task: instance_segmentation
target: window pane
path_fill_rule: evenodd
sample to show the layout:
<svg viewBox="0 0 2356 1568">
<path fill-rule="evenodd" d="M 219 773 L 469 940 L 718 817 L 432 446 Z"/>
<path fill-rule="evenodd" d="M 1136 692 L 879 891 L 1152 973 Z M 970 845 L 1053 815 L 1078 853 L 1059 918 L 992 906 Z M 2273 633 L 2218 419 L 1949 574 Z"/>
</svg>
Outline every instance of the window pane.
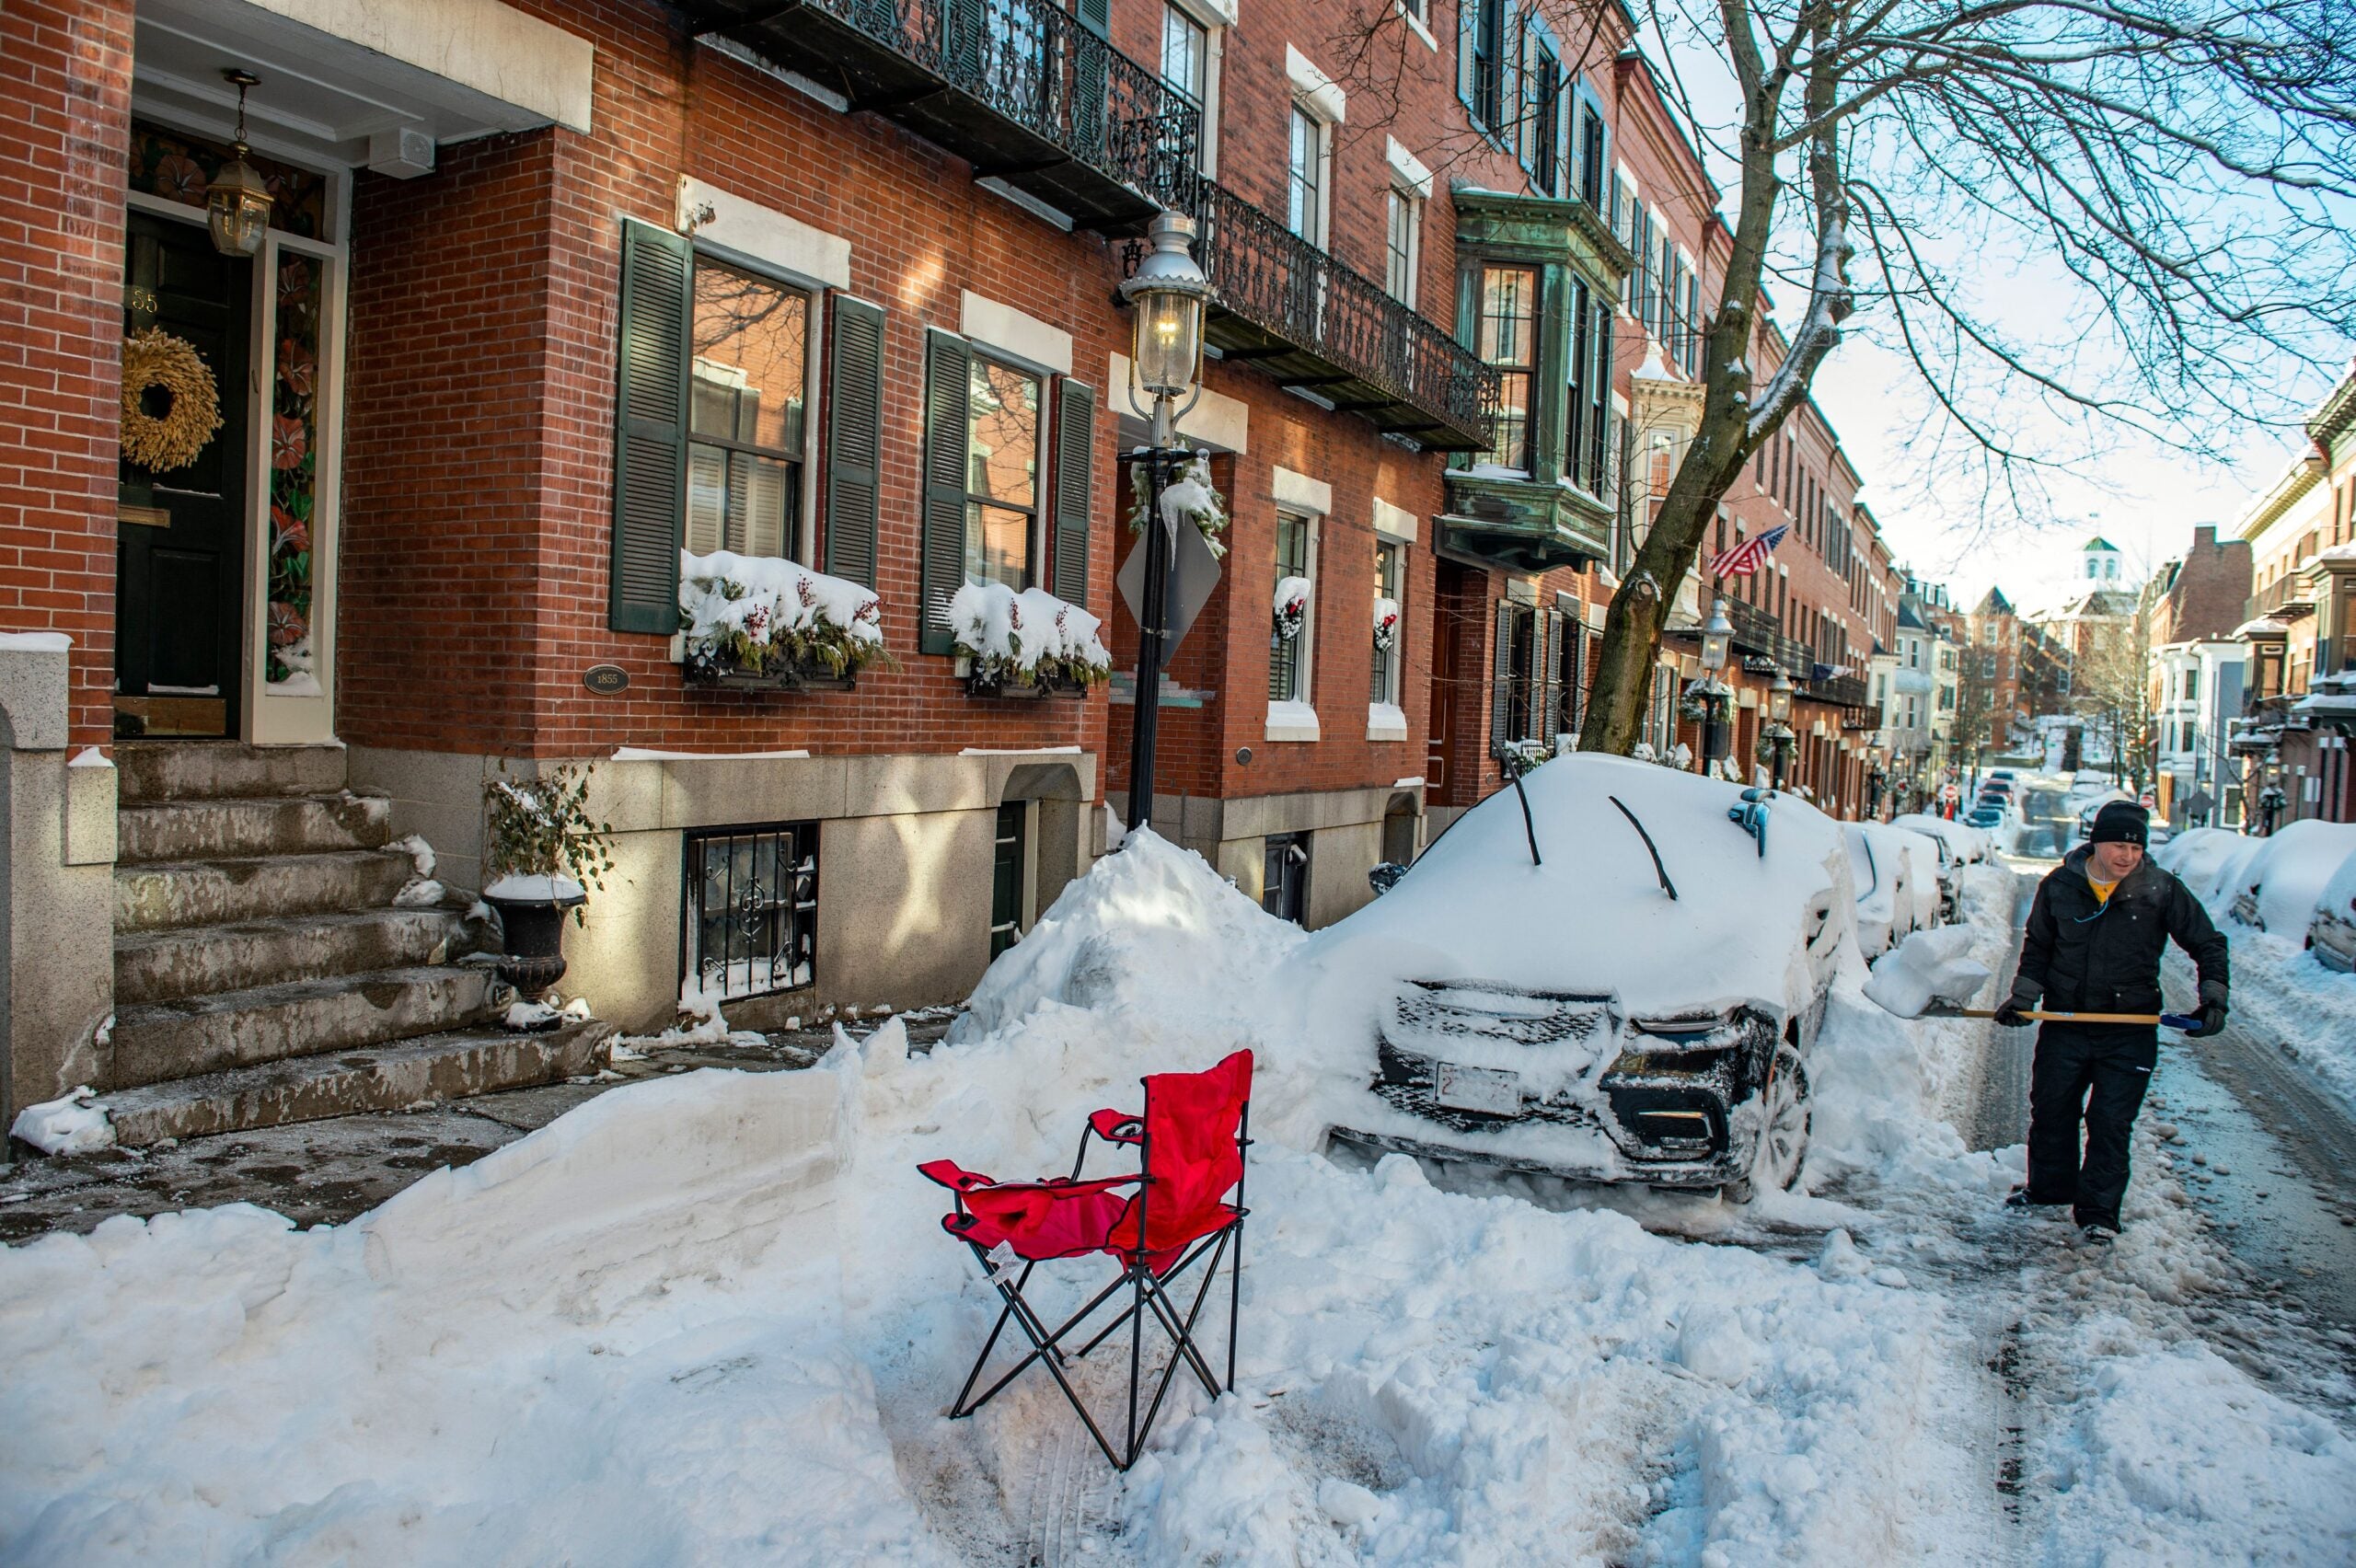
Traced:
<svg viewBox="0 0 2356 1568">
<path fill-rule="evenodd" d="M 1531 269 L 1491 268 L 1484 270 L 1479 348 L 1484 358 L 1492 364 L 1507 367 L 1528 367 L 1534 351 L 1536 278 Z"/>
<path fill-rule="evenodd" d="M 1314 244 L 1322 241 L 1320 227 L 1320 186 L 1322 179 L 1322 126 L 1296 104 L 1291 114 L 1288 167 L 1288 225 L 1293 233 Z"/>
<path fill-rule="evenodd" d="M 1411 304 L 1414 296 L 1413 260 L 1416 213 L 1414 200 L 1394 188 L 1388 192 L 1387 258 L 1387 289 L 1393 297 Z"/>
<path fill-rule="evenodd" d="M 1200 104 L 1205 97 L 1206 85 L 1207 31 L 1174 5 L 1165 6 L 1162 42 L 1161 74 L 1166 82 Z"/>
<path fill-rule="evenodd" d="M 724 547 L 724 524 L 727 503 L 728 455 L 723 449 L 690 442 L 687 452 L 685 532 L 685 547 L 691 554 L 707 555 Z"/>
<path fill-rule="evenodd" d="M 797 455 L 802 444 L 803 397 L 806 384 L 808 302 L 803 294 L 717 263 L 699 259 L 695 271 L 694 378 L 690 421 L 694 433 L 745 443 Z"/>
<path fill-rule="evenodd" d="M 966 515 L 966 580 L 972 582 L 998 582 L 1019 592 L 1031 586 L 1030 552 L 1032 517 L 1029 513 L 969 502 Z"/>
<path fill-rule="evenodd" d="M 969 492 L 975 497 L 1028 508 L 1034 504 L 1040 424 L 1041 390 L 1038 379 L 1024 372 L 976 357 L 972 363 L 969 409 Z"/>
<path fill-rule="evenodd" d="M 1502 375 L 1495 430 L 1496 442 L 1486 460 L 1505 467 L 1526 469 L 1529 466 L 1528 433 L 1530 375 L 1527 372 L 1507 372 Z"/>
</svg>

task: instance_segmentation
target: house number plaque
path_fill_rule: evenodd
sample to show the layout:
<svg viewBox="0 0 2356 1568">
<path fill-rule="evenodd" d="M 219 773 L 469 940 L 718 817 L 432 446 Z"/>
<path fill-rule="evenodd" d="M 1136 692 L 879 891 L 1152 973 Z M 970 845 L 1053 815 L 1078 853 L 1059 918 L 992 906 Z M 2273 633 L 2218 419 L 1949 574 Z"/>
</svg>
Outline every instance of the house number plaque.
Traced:
<svg viewBox="0 0 2356 1568">
<path fill-rule="evenodd" d="M 591 692 L 603 696 L 616 695 L 627 689 L 629 684 L 629 672 L 618 665 L 606 663 L 593 666 L 586 670 L 583 677 L 583 685 Z"/>
</svg>

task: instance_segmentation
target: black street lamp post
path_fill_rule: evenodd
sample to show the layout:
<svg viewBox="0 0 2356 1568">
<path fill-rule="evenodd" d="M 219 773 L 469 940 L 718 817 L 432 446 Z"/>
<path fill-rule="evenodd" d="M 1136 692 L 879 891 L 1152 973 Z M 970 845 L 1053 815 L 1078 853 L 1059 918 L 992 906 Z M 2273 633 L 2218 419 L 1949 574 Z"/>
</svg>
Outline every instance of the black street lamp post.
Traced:
<svg viewBox="0 0 2356 1568">
<path fill-rule="evenodd" d="M 1180 213 L 1165 212 L 1155 217 L 1148 230 L 1152 248 L 1120 290 L 1135 306 L 1130 407 L 1143 416 L 1137 396 L 1142 390 L 1152 397 L 1150 445 L 1142 455 L 1148 476 L 1146 526 L 1139 547 L 1147 550 L 1126 822 L 1127 829 L 1150 824 L 1161 677 L 1165 653 L 1178 520 L 1164 516 L 1161 502 L 1171 467 L 1187 455 L 1176 444 L 1175 423 L 1200 396 L 1203 317 L 1211 285 L 1191 254 L 1195 221 Z"/>
<path fill-rule="evenodd" d="M 1789 674 L 1779 668 L 1769 690 L 1769 722 L 1766 732 L 1772 753 L 1773 789 L 1779 793 L 1784 788 L 1786 758 L 1795 738 L 1790 721 L 1794 686 Z"/>
</svg>

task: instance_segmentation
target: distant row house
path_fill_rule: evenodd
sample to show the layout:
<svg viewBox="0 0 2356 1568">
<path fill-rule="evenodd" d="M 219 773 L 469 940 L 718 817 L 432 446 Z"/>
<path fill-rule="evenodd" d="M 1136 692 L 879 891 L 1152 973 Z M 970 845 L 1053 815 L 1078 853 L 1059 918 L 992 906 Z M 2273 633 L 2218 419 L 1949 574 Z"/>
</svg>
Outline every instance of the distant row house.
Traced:
<svg viewBox="0 0 2356 1568">
<path fill-rule="evenodd" d="M 1227 511 L 1218 584 L 1164 672 L 1155 824 L 1284 917 L 1322 926 L 1363 903 L 1374 863 L 1405 859 L 1502 782 L 1504 759 L 1559 750 L 1582 722 L 1605 606 L 1698 420 L 1703 325 L 1730 244 L 1701 160 L 1640 53 L 1627 9 L 1405 0 L 1380 24 L 1399 101 L 1378 111 L 1324 6 L 1275 0 L 1241 20 L 1234 0 L 834 1 L 456 0 L 431 8 L 202 1 L 32 0 L 0 16 L 29 199 L 0 204 L 0 251 L 16 279 L 0 337 L 0 632 L 9 831 L 6 1108 L 85 1083 L 118 1094 L 205 1079 L 219 1125 L 551 1076 L 572 1059 L 486 1044 L 479 970 L 448 962 L 486 864 L 485 786 L 583 760 L 616 865 L 570 939 L 571 988 L 626 1029 L 659 1028 L 697 990 L 756 1028 L 829 1009 L 954 1001 L 1100 852 L 1126 801 L 1138 629 L 1115 585 L 1133 548 L 1131 320 L 1114 294 L 1156 213 L 1184 212 L 1216 294 L 1203 395 L 1182 422 Z M 1761 718 L 1776 674 L 1796 687 L 1787 778 L 1834 811 L 1865 812 L 1891 760 L 1871 663 L 1900 647 L 1900 581 L 1831 424 L 1809 404 L 1762 450 L 1713 525 L 1704 559 L 1777 526 L 1788 538 L 1755 577 L 1681 583 L 1646 728 L 1656 755 L 1701 744 L 1680 699 L 1715 593 L 1735 624 L 1738 767 L 1763 765 Z M 1022 616 L 1103 666 L 1027 682 L 982 646 Z M 1785 344 L 1763 319 L 1750 367 L 1771 375 Z"/>
</svg>

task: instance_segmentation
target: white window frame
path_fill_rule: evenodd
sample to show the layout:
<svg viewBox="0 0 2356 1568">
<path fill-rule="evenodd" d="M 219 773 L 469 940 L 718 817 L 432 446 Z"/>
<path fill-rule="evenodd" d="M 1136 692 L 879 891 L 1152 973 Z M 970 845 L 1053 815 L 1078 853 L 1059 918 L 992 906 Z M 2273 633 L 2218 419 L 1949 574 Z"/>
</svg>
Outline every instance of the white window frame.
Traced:
<svg viewBox="0 0 2356 1568">
<path fill-rule="evenodd" d="M 1288 149 L 1287 165 L 1287 226 L 1297 237 L 1321 250 L 1328 248 L 1332 199 L 1333 145 L 1332 122 L 1320 116 L 1314 104 L 1303 96 L 1296 95 L 1289 104 L 1287 121 Z M 1305 233 L 1293 223 L 1293 213 L 1296 163 L 1293 156 L 1296 121 L 1306 122 L 1312 145 L 1310 155 L 1315 184 L 1313 216 L 1308 221 L 1314 233 Z"/>
<path fill-rule="evenodd" d="M 1267 742 L 1314 743 L 1322 737 L 1314 707 L 1320 560 L 1322 525 L 1332 508 L 1332 488 L 1327 483 L 1279 467 L 1274 470 L 1272 489 L 1277 514 L 1305 523 L 1304 572 L 1313 587 L 1297 643 L 1295 695 L 1289 699 L 1270 699 L 1264 736 Z M 1271 596 L 1276 579 L 1270 578 Z"/>
<path fill-rule="evenodd" d="M 1008 352 L 982 340 L 967 339 L 974 360 L 984 361 L 1037 378 L 1040 387 L 1040 406 L 1033 470 L 1034 492 L 1028 537 L 1028 587 L 1044 589 L 1047 564 L 1048 482 L 1058 373 L 1036 362 Z M 966 504 L 974 504 L 971 487 L 972 439 L 969 427 L 967 442 Z M 969 379 L 967 397 L 972 397 Z"/>
<path fill-rule="evenodd" d="M 690 313 L 692 317 L 696 274 L 706 262 L 728 268 L 770 284 L 802 294 L 807 302 L 804 344 L 803 425 L 799 479 L 798 516 L 793 538 L 781 542 L 781 557 L 815 570 L 816 516 L 821 497 L 818 487 L 819 444 L 824 411 L 820 405 L 828 291 L 825 282 L 773 264 L 748 259 L 745 253 L 725 247 L 691 241 L 692 263 L 689 283 Z M 698 439 L 690 429 L 685 439 L 690 445 Z M 684 533 L 686 519 L 683 503 L 681 525 Z"/>
<path fill-rule="evenodd" d="M 1396 264 L 1403 275 L 1396 279 L 1385 276 L 1392 296 L 1412 309 L 1416 306 L 1422 260 L 1422 233 L 1424 222 L 1424 199 L 1410 186 L 1394 179 L 1387 192 L 1385 248 L 1386 273 Z M 1403 213 L 1405 228 L 1404 248 L 1392 245 L 1392 227 Z"/>
<path fill-rule="evenodd" d="M 1230 13 L 1202 0 L 1163 0 L 1167 9 L 1176 11 L 1203 29 L 1205 34 L 1203 94 L 1200 102 L 1202 121 L 1198 156 L 1198 171 L 1207 178 L 1216 178 L 1218 171 L 1218 132 L 1221 118 L 1223 54 L 1226 33 L 1233 18 Z"/>
<path fill-rule="evenodd" d="M 1369 698 L 1367 739 L 1371 742 L 1400 742 L 1408 738 L 1403 709 L 1407 651 L 1408 598 L 1416 529 L 1415 514 L 1377 498 L 1374 503 L 1374 539 L 1377 546 L 1389 545 L 1398 551 L 1398 591 L 1395 596 L 1400 607 L 1400 626 L 1391 651 L 1387 697 L 1383 703 Z M 1381 597 L 1381 585 L 1378 577 L 1371 598 Z M 1397 719 L 1381 710 L 1386 707 L 1397 712 Z"/>
</svg>

